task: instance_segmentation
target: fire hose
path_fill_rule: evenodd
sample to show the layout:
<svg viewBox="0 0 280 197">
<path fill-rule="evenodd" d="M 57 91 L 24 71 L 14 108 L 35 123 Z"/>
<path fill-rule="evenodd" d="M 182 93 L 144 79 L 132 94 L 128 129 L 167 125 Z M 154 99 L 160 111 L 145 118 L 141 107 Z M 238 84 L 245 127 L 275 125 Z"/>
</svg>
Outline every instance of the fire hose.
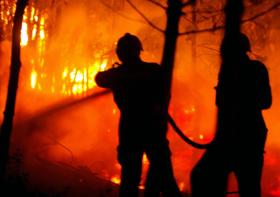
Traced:
<svg viewBox="0 0 280 197">
<path fill-rule="evenodd" d="M 89 100 L 94 99 L 110 94 L 112 92 L 109 90 L 105 90 L 97 92 L 96 92 L 84 98 L 81 98 L 77 100 L 65 101 L 64 101 L 53 106 L 46 111 L 42 111 L 39 115 L 37 113 L 36 118 L 33 118 L 32 121 L 35 122 L 39 120 L 37 119 L 43 118 L 66 108 L 68 108 L 72 106 L 75 106 L 79 104 Z M 181 129 L 178 126 L 169 113 L 167 118 L 169 123 L 177 134 L 178 134 L 180 138 L 188 144 L 195 148 L 200 149 L 206 149 L 210 146 L 211 142 L 206 144 L 201 144 L 194 141 L 185 135 Z M 235 191 L 231 192 L 227 192 L 227 194 L 235 194 L 239 193 L 238 191 Z"/>
<path fill-rule="evenodd" d="M 200 149 L 207 149 L 211 144 L 211 142 L 209 143 L 204 144 L 198 143 L 194 141 L 184 134 L 183 132 L 178 126 L 170 114 L 168 112 L 168 116 L 167 118 L 169 123 L 177 134 L 180 136 L 183 141 L 195 148 Z M 90 96 L 90 98 L 99 97 L 97 96 L 107 95 L 105 94 L 112 92 L 108 90 L 105 90 L 105 91 L 97 93 L 97 94 Z M 229 191 L 231 192 L 226 192 L 226 194 L 230 195 L 234 195 L 239 193 L 239 191 Z"/>
<path fill-rule="evenodd" d="M 168 121 L 169 123 L 177 134 L 181 137 L 181 139 L 187 143 L 188 144 L 195 148 L 200 149 L 206 149 L 211 145 L 211 141 L 210 143 L 202 144 L 196 142 L 192 140 L 183 133 L 183 132 L 178 126 L 174 120 L 171 116 L 172 115 L 168 114 Z M 239 194 L 239 191 L 227 191 L 226 194 L 229 195 L 234 195 Z"/>
<path fill-rule="evenodd" d="M 111 93 L 111 91 L 109 90 L 105 90 L 97 92 L 96 92 L 88 96 L 87 97 L 72 101 L 69 102 L 65 101 L 62 102 L 57 104 L 49 109 L 45 112 L 43 112 L 39 115 L 36 116 L 37 118 L 46 116 L 59 110 L 63 110 L 65 108 L 79 104 L 81 102 L 82 102 L 100 97 Z M 184 133 L 178 126 L 169 113 L 167 119 L 167 120 L 174 130 L 179 136 L 180 138 L 188 144 L 195 148 L 200 149 L 207 149 L 211 143 L 212 142 L 205 144 L 201 144 L 194 141 L 184 134 Z"/>
<path fill-rule="evenodd" d="M 202 144 L 198 143 L 194 141 L 184 134 L 184 133 L 178 126 L 174 120 L 171 116 L 172 115 L 168 114 L 168 121 L 169 123 L 177 134 L 180 136 L 183 141 L 195 148 L 200 149 L 206 149 L 211 145 L 211 141 L 210 143 Z M 94 94 L 87 98 L 93 98 L 98 97 L 104 95 L 105 95 L 111 92 L 110 90 L 106 90 Z"/>
<path fill-rule="evenodd" d="M 211 145 L 211 141 L 210 143 L 202 144 L 196 142 L 191 139 L 183 133 L 183 132 L 178 126 L 174 120 L 171 116 L 172 115 L 168 114 L 168 121 L 169 123 L 177 134 L 180 136 L 183 141 L 195 148 L 200 149 L 206 149 Z"/>
</svg>

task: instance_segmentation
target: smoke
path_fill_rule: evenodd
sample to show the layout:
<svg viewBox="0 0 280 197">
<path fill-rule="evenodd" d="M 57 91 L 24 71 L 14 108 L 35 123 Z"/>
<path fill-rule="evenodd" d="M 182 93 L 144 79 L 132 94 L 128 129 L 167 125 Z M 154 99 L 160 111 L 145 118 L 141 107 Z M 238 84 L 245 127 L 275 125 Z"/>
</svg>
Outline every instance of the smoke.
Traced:
<svg viewBox="0 0 280 197">
<path fill-rule="evenodd" d="M 74 105 L 66 105 L 78 99 L 83 98 L 100 89 L 96 89 L 92 92 L 76 97 L 62 95 L 57 88 L 53 94 L 50 90 L 52 85 L 53 76 L 60 77 L 65 67 L 76 67 L 82 69 L 85 65 L 90 64 L 101 57 L 110 57 L 109 66 L 117 59 L 114 52 L 116 40 L 127 32 L 137 35 L 143 43 L 144 52 L 140 55 L 146 61 L 160 63 L 163 44 L 163 34 L 150 26 L 126 3 L 119 3 L 113 4 L 109 1 L 83 1 L 73 0 L 49 10 L 48 20 L 51 21 L 46 37 L 46 46 L 44 56 L 44 67 L 39 71 L 47 74 L 42 82 L 42 90 L 30 88 L 30 73 L 34 65 L 29 61 L 39 54 L 35 47 L 27 47 L 22 49 L 22 59 L 23 63 L 16 110 L 12 152 L 19 146 L 24 152 L 26 168 L 41 176 L 32 176 L 32 178 L 40 183 L 47 179 L 48 173 L 33 170 L 40 161 L 47 161 L 53 163 L 63 162 L 73 166 L 86 166 L 93 172 L 106 179 L 119 174 L 119 167 L 116 158 L 116 149 L 118 141 L 118 125 L 119 113 L 114 103 L 111 94 L 94 99 L 84 100 Z M 215 89 L 220 62 L 219 47 L 222 36 L 222 32 L 209 33 L 185 36 L 180 36 L 177 48 L 170 112 L 179 125 L 188 136 L 199 142 L 206 142 L 211 140 L 215 132 L 216 120 Z M 278 118 L 280 108 L 279 89 L 279 66 L 280 60 L 277 53 L 280 49 L 279 28 L 278 20 L 273 20 L 268 29 L 267 38 L 262 40 L 254 40 L 254 34 L 248 34 L 252 41 L 253 52 L 262 57 L 269 70 L 273 97 L 273 104 L 272 108 L 264 112 L 265 118 L 269 132 L 267 142 L 267 166 L 265 170 L 264 183 L 268 191 L 271 180 L 267 177 L 273 174 L 280 175 L 275 166 L 275 155 L 279 149 L 279 133 L 280 125 Z M 190 171 L 203 152 L 195 150 L 182 142 L 170 128 L 169 137 L 174 163 L 174 172 L 179 183 L 184 183 L 183 190 L 189 189 L 189 175 Z M 0 60 L 1 64 L 0 75 L 0 110 L 4 111 L 5 96 L 9 71 L 10 49 L 10 41 L 1 42 Z M 143 13 L 159 28 L 164 29 L 165 19 L 165 12 L 149 2 L 133 1 Z M 193 38 L 196 43 L 196 51 L 194 60 L 192 48 Z M 280 17 L 274 11 L 270 17 Z M 180 26 L 182 31 L 191 24 Z M 62 87 L 57 80 L 56 87 Z M 248 25 L 245 30 L 250 33 Z M 182 20 L 183 24 L 188 20 Z"/>
</svg>

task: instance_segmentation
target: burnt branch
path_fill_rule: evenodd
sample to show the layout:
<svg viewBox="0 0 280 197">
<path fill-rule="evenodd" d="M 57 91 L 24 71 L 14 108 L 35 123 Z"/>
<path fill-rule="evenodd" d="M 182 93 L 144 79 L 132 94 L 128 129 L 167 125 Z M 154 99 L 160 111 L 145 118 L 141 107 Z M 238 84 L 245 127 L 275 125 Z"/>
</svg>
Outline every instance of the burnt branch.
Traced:
<svg viewBox="0 0 280 197">
<path fill-rule="evenodd" d="M 196 3 L 196 0 L 189 0 L 181 5 L 183 5 L 183 7 L 190 5 L 192 5 Z"/>
<path fill-rule="evenodd" d="M 184 32 L 179 33 L 179 35 L 189 35 L 199 33 L 214 32 L 218 30 L 224 29 L 225 27 L 225 25 L 219 25 L 215 26 L 203 29 L 197 29 Z M 271 12 L 280 7 L 280 1 L 269 8 L 255 15 L 241 21 L 241 24 L 251 21 L 253 21 Z"/>
<path fill-rule="evenodd" d="M 48 135 L 45 136 L 56 144 L 63 148 L 64 149 L 68 152 L 70 153 L 72 163 L 74 160 L 74 155 L 71 149 L 66 146 L 54 138 L 50 136 L 46 136 Z"/>
<path fill-rule="evenodd" d="M 247 21 L 252 21 L 260 17 L 265 15 L 274 10 L 280 7 L 280 2 L 279 2 L 275 4 L 266 10 L 263 11 L 253 16 L 248 18 L 248 19 L 243 20 L 242 23 L 249 22 Z"/>
<path fill-rule="evenodd" d="M 165 10 L 168 8 L 159 3 L 153 0 L 146 0 L 161 8 Z"/>
<path fill-rule="evenodd" d="M 142 20 L 133 18 L 126 15 L 118 11 L 111 6 L 109 5 L 103 1 L 101 1 L 102 5 L 104 5 L 104 6 L 112 11 L 118 15 L 128 20 L 133 21 L 144 24 L 146 24 L 146 22 Z"/>
<path fill-rule="evenodd" d="M 151 21 L 137 8 L 130 0 L 126 0 L 129 4 L 142 18 L 152 27 L 158 31 L 162 33 L 164 33 L 164 30 L 163 30 L 157 26 Z"/>
<path fill-rule="evenodd" d="M 189 35 L 199 33 L 213 32 L 219 30 L 224 29 L 225 27 L 225 25 L 218 25 L 220 26 L 209 27 L 211 28 L 200 29 L 199 31 L 199 29 L 187 31 L 185 32 L 179 33 L 179 36 L 184 35 Z"/>
</svg>

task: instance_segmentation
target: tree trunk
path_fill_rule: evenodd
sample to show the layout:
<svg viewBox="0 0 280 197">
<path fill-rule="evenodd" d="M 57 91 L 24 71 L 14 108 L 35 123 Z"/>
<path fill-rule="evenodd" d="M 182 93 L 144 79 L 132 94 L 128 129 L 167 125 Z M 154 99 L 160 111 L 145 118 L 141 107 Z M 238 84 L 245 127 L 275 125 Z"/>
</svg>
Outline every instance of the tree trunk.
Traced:
<svg viewBox="0 0 280 197">
<path fill-rule="evenodd" d="M 27 4 L 28 0 L 18 0 L 16 5 L 16 9 L 14 17 L 13 33 L 12 38 L 12 53 L 11 60 L 10 75 L 8 87 L 8 91 L 6 100 L 6 104 L 4 113 L 4 117 L 1 129 L 0 138 L 0 176 L 1 184 L 4 179 L 9 152 L 11 136 L 12 132 L 13 120 L 15 109 L 15 105 L 18 85 L 20 68 L 21 67 L 20 54 L 20 33 L 22 25 L 24 10 Z"/>
<path fill-rule="evenodd" d="M 168 0 L 167 16 L 167 20 L 164 43 L 163 56 L 161 62 L 161 66 L 162 64 L 165 80 L 165 97 L 166 101 L 165 106 L 168 109 L 170 99 L 171 91 L 172 78 L 173 74 L 174 65 L 176 48 L 176 44 L 178 35 L 179 27 L 179 20 L 181 16 L 182 12 L 183 4 L 181 0 Z"/>
<path fill-rule="evenodd" d="M 225 46 L 228 51 L 228 52 L 232 52 L 232 50 L 231 46 L 234 46 L 234 49 L 238 50 L 240 48 L 238 47 L 236 42 L 239 37 L 241 30 L 241 22 L 244 10 L 243 0 L 227 0 L 226 6 L 225 9 L 225 28 L 224 39 L 222 45 L 225 44 L 229 46 Z M 223 59 L 226 57 L 222 56 L 222 60 Z"/>
<path fill-rule="evenodd" d="M 241 48 L 240 44 L 241 22 L 244 10 L 243 0 L 227 0 L 225 8 L 225 31 L 223 39 L 221 45 L 221 58 L 222 62 L 220 70 L 219 83 L 218 87 L 223 89 L 223 97 L 228 99 L 230 102 L 235 103 L 234 97 L 229 95 L 236 95 L 239 93 L 232 87 L 236 87 L 235 80 L 239 75 L 240 68 L 243 60 L 240 60 L 240 55 Z M 221 105 L 220 108 L 224 108 Z"/>
</svg>

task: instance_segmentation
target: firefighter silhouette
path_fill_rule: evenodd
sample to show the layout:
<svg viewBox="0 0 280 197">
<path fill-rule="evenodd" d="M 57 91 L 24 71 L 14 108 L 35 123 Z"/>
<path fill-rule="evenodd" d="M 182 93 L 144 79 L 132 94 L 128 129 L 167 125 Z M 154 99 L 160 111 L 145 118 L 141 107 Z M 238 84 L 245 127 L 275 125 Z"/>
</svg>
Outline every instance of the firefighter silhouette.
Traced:
<svg viewBox="0 0 280 197">
<path fill-rule="evenodd" d="M 171 154 L 168 141 L 166 137 L 167 127 L 167 111 L 162 110 L 165 99 L 164 94 L 163 80 L 161 67 L 155 63 L 148 63 L 141 60 L 140 53 L 142 49 L 142 45 L 140 41 L 136 36 L 127 33 L 118 40 L 116 51 L 117 55 L 122 64 L 97 74 L 95 79 L 98 86 L 111 89 L 113 93 L 114 99 L 121 113 L 119 125 L 119 135 L 118 160 L 121 165 L 121 174 L 120 197 L 131 197 L 138 196 L 138 187 L 141 179 L 142 163 L 143 154 L 146 153 L 148 159 L 150 164 L 145 185 L 145 196 L 156 197 L 162 193 L 163 196 L 172 197 L 180 196 L 180 192 L 174 178 L 171 160 Z"/>
<path fill-rule="evenodd" d="M 255 60 L 251 60 L 247 54 L 251 49 L 249 40 L 246 35 L 242 33 L 235 37 L 225 37 L 221 46 L 222 64 L 220 70 L 216 92 L 216 104 L 218 108 L 217 129 L 212 145 L 206 151 L 191 173 L 191 186 L 193 197 L 200 197 L 209 196 L 222 197 L 226 195 L 227 191 L 227 182 L 229 173 L 233 172 L 238 182 L 238 191 L 241 197 L 261 197 L 261 177 L 263 165 L 265 143 L 267 134 L 267 130 L 261 110 L 270 108 L 272 101 L 268 72 L 265 66 L 262 62 Z"/>
</svg>

